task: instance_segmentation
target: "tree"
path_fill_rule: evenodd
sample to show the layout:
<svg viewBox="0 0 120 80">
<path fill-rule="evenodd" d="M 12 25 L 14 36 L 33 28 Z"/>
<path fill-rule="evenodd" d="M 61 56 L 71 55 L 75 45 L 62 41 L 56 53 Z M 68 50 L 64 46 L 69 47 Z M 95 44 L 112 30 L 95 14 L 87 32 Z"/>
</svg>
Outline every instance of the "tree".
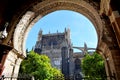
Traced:
<svg viewBox="0 0 120 80">
<path fill-rule="evenodd" d="M 85 58 L 83 58 L 82 63 L 82 71 L 86 78 L 89 78 L 89 80 L 105 80 L 106 72 L 105 71 L 105 67 L 103 58 L 101 57 L 102 56 L 97 53 L 95 52 L 91 55 L 87 53 L 85 56 Z"/>
<path fill-rule="evenodd" d="M 29 75 L 34 76 L 35 80 L 63 80 L 63 76 L 60 70 L 56 70 L 58 69 L 52 67 L 50 63 L 50 59 L 45 55 L 40 55 L 34 52 L 35 51 L 29 51 L 31 52 L 27 55 L 27 59 L 23 60 L 21 64 L 20 71 L 21 74 L 31 74 Z M 56 79 L 56 77 L 62 78 L 60 79 Z"/>
</svg>

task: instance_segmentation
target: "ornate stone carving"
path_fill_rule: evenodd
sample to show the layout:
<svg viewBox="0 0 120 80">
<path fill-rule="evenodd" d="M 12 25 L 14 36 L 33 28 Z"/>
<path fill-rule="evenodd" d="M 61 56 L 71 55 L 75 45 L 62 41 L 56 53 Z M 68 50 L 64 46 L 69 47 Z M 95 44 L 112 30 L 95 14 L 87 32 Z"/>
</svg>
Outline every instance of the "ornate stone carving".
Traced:
<svg viewBox="0 0 120 80">
<path fill-rule="evenodd" d="M 112 50 L 113 49 L 118 49 L 118 47 L 115 35 L 113 30 L 112 29 L 112 25 L 111 25 L 109 20 L 107 16 L 106 18 L 102 19 L 104 22 L 103 34 L 102 41 L 106 43 L 107 45 L 108 43 L 108 47 Z"/>
<path fill-rule="evenodd" d="M 110 9 L 110 5 L 108 4 L 110 4 L 110 0 L 101 0 L 100 7 L 100 14 L 104 14 L 108 15 L 109 9 Z"/>
<path fill-rule="evenodd" d="M 23 42 L 24 34 L 27 27 L 27 26 L 31 20 L 32 16 L 33 18 L 34 13 L 29 11 L 22 17 L 22 18 L 18 24 L 17 25 L 16 30 L 15 28 L 14 39 L 14 45 L 15 49 L 19 51 L 21 53 L 25 53 L 22 51 L 24 51 L 23 48 L 23 43 L 22 45 Z M 24 55 L 25 55 L 26 54 L 24 54 Z"/>
</svg>

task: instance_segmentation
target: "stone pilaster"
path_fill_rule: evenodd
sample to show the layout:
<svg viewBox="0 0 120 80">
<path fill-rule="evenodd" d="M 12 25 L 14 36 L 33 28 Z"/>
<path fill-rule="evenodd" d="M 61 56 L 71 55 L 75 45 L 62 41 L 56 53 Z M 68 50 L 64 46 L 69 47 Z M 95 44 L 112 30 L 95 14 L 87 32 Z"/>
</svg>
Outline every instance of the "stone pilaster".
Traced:
<svg viewBox="0 0 120 80">
<path fill-rule="evenodd" d="M 101 42 L 100 46 L 99 44 L 99 49 L 97 49 L 98 53 L 99 53 L 103 56 L 105 63 L 106 72 L 107 76 L 107 80 L 120 80 L 120 67 L 119 69 L 120 63 L 120 59 L 119 61 L 120 57 L 120 52 L 119 48 L 111 48 L 111 44 L 109 47 L 109 44 L 104 43 L 106 42 Z"/>
<path fill-rule="evenodd" d="M 3 72 L 5 67 L 4 66 L 5 61 L 9 51 L 13 48 L 12 47 L 4 44 L 0 44 L 0 75 L 2 75 L 2 71 Z"/>
<path fill-rule="evenodd" d="M 7 55 L 7 56 L 4 63 L 4 70 L 2 74 L 3 75 L 6 77 L 17 77 L 19 72 L 19 69 L 21 62 L 24 58 L 24 56 L 22 54 L 18 53 L 18 51 L 14 49 L 12 49 Z"/>
<path fill-rule="evenodd" d="M 115 69 L 117 71 L 113 72 L 113 76 L 117 77 L 116 78 L 116 80 L 120 80 L 120 49 L 116 50 L 110 50 L 111 52 L 111 56 L 112 56 L 115 68 Z M 115 72 L 116 72 L 116 73 L 115 74 Z"/>
<path fill-rule="evenodd" d="M 118 12 L 119 11 L 112 11 L 112 13 L 109 17 L 112 25 L 112 27 L 115 33 L 119 47 L 120 47 L 120 16 Z"/>
</svg>

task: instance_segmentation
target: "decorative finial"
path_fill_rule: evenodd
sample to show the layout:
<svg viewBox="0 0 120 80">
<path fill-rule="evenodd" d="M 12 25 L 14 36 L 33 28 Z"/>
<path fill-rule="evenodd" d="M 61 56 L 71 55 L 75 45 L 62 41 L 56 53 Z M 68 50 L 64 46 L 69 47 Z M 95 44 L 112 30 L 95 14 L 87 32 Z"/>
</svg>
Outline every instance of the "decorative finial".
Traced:
<svg viewBox="0 0 120 80">
<path fill-rule="evenodd" d="M 58 29 L 57 32 L 58 34 Z"/>
<path fill-rule="evenodd" d="M 49 29 L 49 33 L 50 35 L 50 31 Z"/>
<path fill-rule="evenodd" d="M 65 26 L 65 33 L 67 31 Z"/>
<path fill-rule="evenodd" d="M 42 32 L 43 32 L 41 28 L 38 34 L 39 36 L 38 37 L 38 41 L 40 41 L 42 37 Z"/>
<path fill-rule="evenodd" d="M 43 34 L 41 33 L 43 32 L 41 28 L 40 29 L 39 34 Z"/>
</svg>

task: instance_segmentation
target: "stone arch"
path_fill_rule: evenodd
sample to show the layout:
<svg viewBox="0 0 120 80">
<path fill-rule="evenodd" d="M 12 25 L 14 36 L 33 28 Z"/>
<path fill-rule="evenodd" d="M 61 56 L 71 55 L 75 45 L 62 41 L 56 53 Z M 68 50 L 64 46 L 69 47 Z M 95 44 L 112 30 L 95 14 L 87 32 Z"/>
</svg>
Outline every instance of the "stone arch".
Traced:
<svg viewBox="0 0 120 80">
<path fill-rule="evenodd" d="M 58 1 L 54 0 L 45 0 L 45 1 L 37 3 L 38 4 L 35 4 L 28 10 L 26 12 L 19 21 L 19 22 L 16 27 L 15 30 L 13 38 L 13 45 L 15 49 L 21 53 L 23 53 L 25 56 L 25 43 L 27 36 L 28 33 L 31 28 L 35 23 L 36 22 L 41 18 L 46 15 L 54 11 L 59 10 L 70 10 L 78 12 L 82 14 L 88 18 L 93 24 L 94 25 L 98 35 L 98 44 L 100 43 L 102 35 L 103 27 L 102 20 L 101 22 L 100 16 L 95 8 L 85 1 L 81 0 L 56 0 Z"/>
<path fill-rule="evenodd" d="M 115 64 L 117 64 L 114 61 L 113 57 L 115 57 L 115 56 L 113 56 L 113 54 L 111 53 L 118 54 L 117 51 L 114 50 L 114 51 L 111 51 L 111 49 L 109 48 L 109 45 L 104 42 L 102 42 L 100 43 L 100 46 L 97 51 L 103 58 L 104 59 L 105 69 L 106 70 L 106 74 L 108 77 L 107 77 L 107 80 L 112 80 L 112 79 L 119 80 L 117 72 L 115 67 L 116 67 Z M 115 52 L 114 52 L 115 51 Z M 117 78 L 118 78 L 118 79 Z"/>
</svg>

